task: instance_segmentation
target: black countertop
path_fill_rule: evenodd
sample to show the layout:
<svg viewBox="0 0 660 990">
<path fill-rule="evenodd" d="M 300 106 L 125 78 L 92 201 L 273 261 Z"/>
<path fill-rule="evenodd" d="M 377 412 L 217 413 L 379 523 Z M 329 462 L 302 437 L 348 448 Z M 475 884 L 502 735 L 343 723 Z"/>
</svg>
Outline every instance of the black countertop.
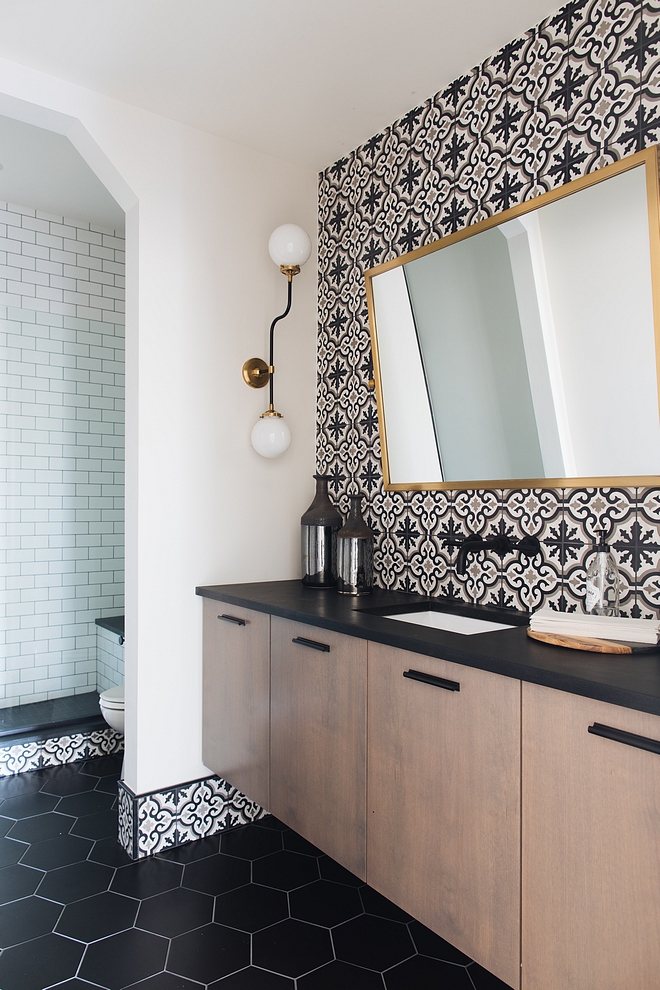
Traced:
<svg viewBox="0 0 660 990">
<path fill-rule="evenodd" d="M 376 589 L 371 595 L 361 597 L 343 596 L 330 589 L 308 589 L 299 581 L 270 582 L 199 587 L 195 590 L 199 596 L 275 615 L 421 654 L 435 657 L 660 716 L 660 651 L 630 656 L 596 654 L 550 646 L 527 638 L 525 626 L 467 636 L 385 618 L 361 610 L 440 603 L 444 600 Z M 498 617 L 500 621 L 527 622 L 524 613 L 485 607 L 460 606 L 457 602 L 450 610 L 481 618 Z"/>
</svg>

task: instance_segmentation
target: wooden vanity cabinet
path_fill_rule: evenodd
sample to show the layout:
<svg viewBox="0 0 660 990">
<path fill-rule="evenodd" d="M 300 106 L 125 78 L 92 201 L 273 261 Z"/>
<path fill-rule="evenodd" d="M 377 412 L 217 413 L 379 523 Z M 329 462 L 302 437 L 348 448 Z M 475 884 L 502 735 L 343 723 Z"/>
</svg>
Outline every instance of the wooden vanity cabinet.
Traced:
<svg viewBox="0 0 660 990">
<path fill-rule="evenodd" d="M 366 729 L 367 641 L 273 616 L 271 630 L 271 812 L 359 877 L 365 879 Z"/>
<path fill-rule="evenodd" d="M 660 742 L 660 717 L 523 682 L 522 980 L 524 990 L 657 990 L 660 985 L 660 754 L 625 743 L 637 741 L 627 734 Z M 588 731 L 593 725 L 615 730 L 616 740 Z"/>
<path fill-rule="evenodd" d="M 520 987 L 520 681 L 370 642 L 368 646 L 369 718 L 368 739 L 367 882 L 513 988 Z"/>
<path fill-rule="evenodd" d="M 203 624 L 203 760 L 206 766 L 264 808 L 269 809 L 269 719 L 270 685 L 270 615 L 205 598 Z"/>
</svg>

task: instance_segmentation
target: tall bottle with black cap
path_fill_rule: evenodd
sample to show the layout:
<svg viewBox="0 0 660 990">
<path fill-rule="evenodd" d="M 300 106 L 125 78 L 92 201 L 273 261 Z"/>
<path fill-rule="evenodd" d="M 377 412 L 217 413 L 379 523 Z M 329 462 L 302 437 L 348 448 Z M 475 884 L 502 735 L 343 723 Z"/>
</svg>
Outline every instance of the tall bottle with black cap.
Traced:
<svg viewBox="0 0 660 990">
<path fill-rule="evenodd" d="M 587 569 L 586 580 L 585 611 L 592 614 L 608 616 L 618 616 L 620 612 L 619 582 L 620 583 L 618 568 L 610 547 L 605 541 L 604 531 L 599 528 L 596 532 L 598 541 Z"/>
</svg>

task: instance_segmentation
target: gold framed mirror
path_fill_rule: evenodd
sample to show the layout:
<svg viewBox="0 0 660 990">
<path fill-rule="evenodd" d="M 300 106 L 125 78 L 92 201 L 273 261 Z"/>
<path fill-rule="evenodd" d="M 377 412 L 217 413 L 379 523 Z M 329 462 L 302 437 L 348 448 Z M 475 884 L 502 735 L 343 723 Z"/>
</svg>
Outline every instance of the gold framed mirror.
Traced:
<svg viewBox="0 0 660 990">
<path fill-rule="evenodd" d="M 648 486 L 660 484 L 660 207 L 657 146 L 652 147 L 370 270 L 365 273 L 385 489 L 408 490 L 591 486 Z"/>
</svg>

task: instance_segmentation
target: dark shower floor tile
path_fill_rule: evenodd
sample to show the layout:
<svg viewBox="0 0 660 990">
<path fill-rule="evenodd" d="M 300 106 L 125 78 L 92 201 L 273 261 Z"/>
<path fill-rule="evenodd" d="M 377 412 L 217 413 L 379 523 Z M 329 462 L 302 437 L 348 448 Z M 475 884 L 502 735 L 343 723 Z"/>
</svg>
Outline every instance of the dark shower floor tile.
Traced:
<svg viewBox="0 0 660 990">
<path fill-rule="evenodd" d="M 501 982 L 271 816 L 208 839 L 202 839 L 133 864 L 108 831 L 114 829 L 116 785 L 123 755 L 112 756 L 0 779 L 0 824 L 8 835 L 0 838 L 0 983 L 2 990 L 237 990 L 508 990 Z"/>
<path fill-rule="evenodd" d="M 81 720 L 99 715 L 99 696 L 96 690 L 88 693 L 0 709 L 0 734 L 35 728 L 47 727 L 79 719 Z"/>
</svg>

